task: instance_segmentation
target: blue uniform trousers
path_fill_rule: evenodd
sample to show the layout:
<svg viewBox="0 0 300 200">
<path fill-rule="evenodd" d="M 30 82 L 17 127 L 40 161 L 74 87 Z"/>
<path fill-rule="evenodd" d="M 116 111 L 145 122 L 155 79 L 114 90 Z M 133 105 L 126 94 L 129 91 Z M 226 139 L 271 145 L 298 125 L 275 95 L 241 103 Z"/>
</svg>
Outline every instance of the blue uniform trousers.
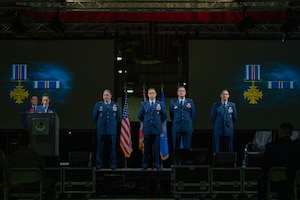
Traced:
<svg viewBox="0 0 300 200">
<path fill-rule="evenodd" d="M 115 169 L 117 166 L 116 146 L 117 135 L 116 134 L 110 135 L 98 134 L 97 137 L 98 146 L 96 154 L 96 169 L 101 169 L 103 166 L 103 148 L 105 144 L 104 143 L 105 140 L 104 137 L 108 137 L 110 140 L 111 144 L 110 145 L 111 149 L 110 158 L 110 167 L 111 169 Z"/>
<path fill-rule="evenodd" d="M 148 134 L 144 136 L 144 150 L 142 162 L 142 168 L 148 168 L 149 158 L 152 151 L 152 145 L 153 143 L 154 158 L 154 162 L 155 168 L 159 168 L 161 167 L 160 152 L 160 135 L 158 134 L 154 135 L 152 134 Z"/>
</svg>

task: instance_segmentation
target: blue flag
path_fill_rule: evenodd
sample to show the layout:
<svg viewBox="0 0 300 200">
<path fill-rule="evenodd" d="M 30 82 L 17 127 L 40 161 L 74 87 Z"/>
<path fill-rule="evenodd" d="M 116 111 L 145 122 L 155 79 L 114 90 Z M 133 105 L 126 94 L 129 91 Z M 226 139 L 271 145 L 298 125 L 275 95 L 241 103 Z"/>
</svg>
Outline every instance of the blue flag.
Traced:
<svg viewBox="0 0 300 200">
<path fill-rule="evenodd" d="M 162 132 L 160 136 L 160 152 L 161 158 L 162 160 L 166 160 L 169 156 L 168 140 L 167 129 L 167 121 L 165 120 L 162 125 Z M 164 95 L 163 88 L 161 88 L 161 102 L 166 109 L 165 99 Z"/>
</svg>

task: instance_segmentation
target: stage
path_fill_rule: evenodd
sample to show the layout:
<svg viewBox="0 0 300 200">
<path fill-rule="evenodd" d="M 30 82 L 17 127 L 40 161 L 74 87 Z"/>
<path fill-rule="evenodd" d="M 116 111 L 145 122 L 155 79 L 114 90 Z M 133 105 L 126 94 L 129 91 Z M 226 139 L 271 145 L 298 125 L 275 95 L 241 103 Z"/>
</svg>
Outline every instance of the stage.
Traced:
<svg viewBox="0 0 300 200">
<path fill-rule="evenodd" d="M 259 170 L 249 171 L 241 168 L 244 155 L 244 149 L 246 144 L 250 141 L 252 141 L 255 130 L 236 131 L 235 136 L 236 165 L 233 170 L 215 170 L 210 166 L 202 170 L 203 164 L 196 167 L 178 168 L 179 172 L 175 170 L 172 165 L 173 151 L 170 145 L 170 155 L 168 159 L 164 161 L 162 170 L 154 170 L 150 169 L 146 171 L 141 170 L 142 153 L 138 148 L 138 142 L 137 137 L 133 137 L 133 141 L 134 150 L 130 158 L 125 158 L 123 153 L 119 147 L 117 150 L 118 164 L 115 172 L 108 168 L 108 159 L 105 160 L 106 166 L 100 170 L 95 170 L 95 151 L 96 147 L 95 134 L 95 130 L 60 130 L 59 155 L 55 157 L 56 161 L 54 163 L 60 162 L 58 166 L 47 166 L 47 171 L 48 177 L 53 178 L 57 181 L 57 197 L 63 199 L 76 199 L 77 195 L 82 200 L 82 195 L 87 198 L 92 199 L 105 199 L 110 198 L 115 199 L 132 198 L 136 198 L 140 199 L 147 198 L 155 199 L 160 198 L 195 198 L 205 196 L 205 198 L 230 199 L 243 196 L 255 196 L 256 191 L 255 187 L 257 180 L 246 181 L 248 172 L 259 173 Z M 200 130 L 193 133 L 193 149 L 204 148 L 212 149 L 212 130 Z M 1 132 L 1 146 L 5 153 L 9 154 L 13 148 L 15 135 L 22 130 L 6 130 Z M 85 166 L 63 165 L 70 162 L 70 152 L 78 152 L 82 155 L 88 153 L 89 157 L 86 161 Z M 237 174 L 226 178 L 230 179 L 224 181 L 214 180 L 215 174 L 228 175 L 230 171 Z M 224 183 L 229 185 L 229 194 L 218 190 L 218 187 L 213 187 L 214 183 L 217 186 Z M 206 178 L 200 177 L 193 173 L 199 171 L 208 175 Z M 238 178 L 238 180 L 231 180 L 231 177 Z M 258 178 L 258 175 L 252 175 L 253 178 Z M 224 194 L 227 198 L 221 198 Z M 237 189 L 234 192 L 230 191 Z"/>
</svg>

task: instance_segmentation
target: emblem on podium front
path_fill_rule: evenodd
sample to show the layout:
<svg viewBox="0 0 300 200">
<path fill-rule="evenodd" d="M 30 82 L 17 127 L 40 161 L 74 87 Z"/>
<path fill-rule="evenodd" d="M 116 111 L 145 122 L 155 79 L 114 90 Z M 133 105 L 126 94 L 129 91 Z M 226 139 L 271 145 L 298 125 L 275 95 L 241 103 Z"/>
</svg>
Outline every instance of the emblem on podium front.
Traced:
<svg viewBox="0 0 300 200">
<path fill-rule="evenodd" d="M 32 125 L 33 129 L 32 131 L 32 135 L 48 135 L 49 133 L 49 119 L 47 118 L 33 118 L 32 121 Z"/>
</svg>

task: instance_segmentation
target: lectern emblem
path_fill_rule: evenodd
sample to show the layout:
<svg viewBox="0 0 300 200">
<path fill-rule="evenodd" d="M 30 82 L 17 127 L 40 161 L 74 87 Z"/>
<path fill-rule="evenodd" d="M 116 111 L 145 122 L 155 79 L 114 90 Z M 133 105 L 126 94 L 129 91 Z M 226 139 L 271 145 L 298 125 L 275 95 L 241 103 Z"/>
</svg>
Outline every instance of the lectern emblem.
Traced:
<svg viewBox="0 0 300 200">
<path fill-rule="evenodd" d="M 45 130 L 47 128 L 46 124 L 44 124 L 41 120 L 40 122 L 36 124 L 35 129 L 40 132 Z"/>
</svg>

